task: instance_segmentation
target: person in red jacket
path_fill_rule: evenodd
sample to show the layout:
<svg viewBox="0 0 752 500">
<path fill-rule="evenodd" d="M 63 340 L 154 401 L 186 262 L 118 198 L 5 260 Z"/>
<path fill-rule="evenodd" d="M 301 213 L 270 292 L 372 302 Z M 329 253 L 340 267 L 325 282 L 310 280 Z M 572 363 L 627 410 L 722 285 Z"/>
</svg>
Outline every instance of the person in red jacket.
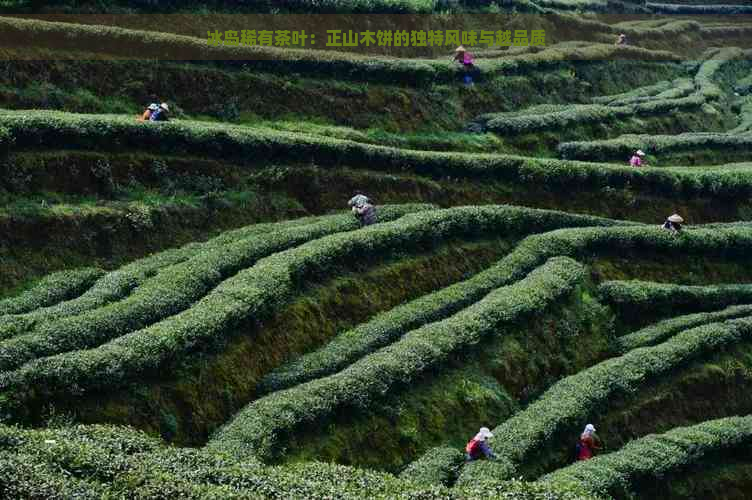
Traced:
<svg viewBox="0 0 752 500">
<path fill-rule="evenodd" d="M 493 435 L 487 427 L 482 427 L 476 435 L 466 444 L 466 460 L 471 461 L 479 459 L 483 457 L 490 459 L 495 459 L 496 457 L 488 444 L 488 439 L 493 437 Z"/>
<path fill-rule="evenodd" d="M 581 435 L 578 447 L 578 452 L 577 459 L 581 461 L 590 459 L 594 456 L 596 451 L 601 449 L 600 441 L 595 432 L 595 428 L 592 424 L 588 424 Z"/>
</svg>

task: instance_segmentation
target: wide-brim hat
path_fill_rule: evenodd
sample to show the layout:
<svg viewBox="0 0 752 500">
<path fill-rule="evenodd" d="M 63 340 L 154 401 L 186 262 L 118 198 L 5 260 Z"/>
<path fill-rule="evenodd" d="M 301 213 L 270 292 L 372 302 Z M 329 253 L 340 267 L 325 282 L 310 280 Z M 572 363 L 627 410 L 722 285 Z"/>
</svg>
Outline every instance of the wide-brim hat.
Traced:
<svg viewBox="0 0 752 500">
<path fill-rule="evenodd" d="M 667 219 L 671 222 L 678 223 L 683 223 L 684 221 L 684 219 L 680 216 L 677 214 L 673 214 Z"/>
<path fill-rule="evenodd" d="M 479 431 L 478 435 L 483 438 L 485 439 L 492 438 L 495 436 L 493 434 L 488 428 L 484 427 L 479 430 Z"/>
<path fill-rule="evenodd" d="M 455 52 L 465 52 L 466 50 L 464 46 L 462 45 L 461 45 L 455 49 Z"/>
<path fill-rule="evenodd" d="M 148 109 L 152 111 L 156 111 L 159 107 L 156 103 L 153 103 L 148 106 Z"/>
<path fill-rule="evenodd" d="M 169 111 L 169 107 L 167 103 L 162 103 L 161 102 L 160 107 L 167 111 Z"/>
<path fill-rule="evenodd" d="M 645 156 L 645 152 L 641 150 L 637 150 L 636 153 L 639 156 Z"/>
</svg>

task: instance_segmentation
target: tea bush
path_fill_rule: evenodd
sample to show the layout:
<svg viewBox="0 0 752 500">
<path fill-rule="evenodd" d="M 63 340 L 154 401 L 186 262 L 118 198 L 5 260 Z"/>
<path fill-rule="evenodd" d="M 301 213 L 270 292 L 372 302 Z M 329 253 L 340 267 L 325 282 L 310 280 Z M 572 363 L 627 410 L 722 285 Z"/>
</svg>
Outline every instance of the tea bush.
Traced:
<svg viewBox="0 0 752 500">
<path fill-rule="evenodd" d="M 445 363 L 450 355 L 477 345 L 484 337 L 503 334 L 505 328 L 547 308 L 570 293 L 584 277 L 584 267 L 568 258 L 554 258 L 517 283 L 495 290 L 479 301 L 445 320 L 428 324 L 404 334 L 398 341 L 357 361 L 341 372 L 265 396 L 251 403 L 216 433 L 208 445 L 210 449 L 228 451 L 240 456 L 251 454 L 263 460 L 273 459 L 284 450 L 283 436 L 298 429 L 303 425 L 322 421 L 347 408 L 367 407 L 375 400 L 399 386 L 407 386 L 422 374 Z"/>
<path fill-rule="evenodd" d="M 64 352 L 92 348 L 132 331 L 141 329 L 184 310 L 203 297 L 223 281 L 240 271 L 251 266 L 261 258 L 327 235 L 356 228 L 358 224 L 351 214 L 326 217 L 320 222 L 265 233 L 262 237 L 243 239 L 212 250 L 201 252 L 181 263 L 170 266 L 166 271 L 146 281 L 123 300 L 63 320 L 47 322 L 40 325 L 31 332 L 0 342 L 0 371 L 12 370 L 32 360 Z M 382 220 L 386 221 L 403 216 L 406 210 L 386 208 L 379 213 Z"/>
<path fill-rule="evenodd" d="M 103 270 L 96 268 L 83 268 L 66 271 L 62 271 L 51 274 L 42 279 L 32 288 L 17 296 L 0 300 L 0 320 L 6 315 L 26 313 L 42 307 L 47 307 L 75 297 L 87 290 L 92 284 L 104 274 Z"/>
<path fill-rule="evenodd" d="M 726 346 L 749 341 L 752 337 L 752 317 L 745 317 L 696 327 L 682 332 L 663 343 L 652 347 L 637 348 L 619 357 L 610 359 L 574 375 L 561 379 L 530 405 L 494 429 L 491 444 L 503 463 L 521 464 L 534 451 L 550 445 L 553 438 L 568 431 L 575 435 L 584 422 L 597 410 L 602 410 L 614 396 L 635 394 L 642 386 L 662 377 L 692 360 L 701 358 L 721 350 Z M 476 473 L 472 467 L 465 467 L 462 474 L 470 474 L 469 481 Z"/>
<path fill-rule="evenodd" d="M 752 416 L 722 418 L 704 422 L 693 426 L 676 428 L 662 434 L 652 434 L 628 443 L 619 451 L 595 457 L 590 460 L 582 461 L 556 471 L 541 478 L 540 482 L 544 484 L 576 483 L 594 494 L 624 497 L 634 493 L 631 487 L 636 480 L 650 478 L 661 481 L 666 473 L 680 470 L 689 466 L 702 464 L 706 457 L 715 453 L 729 454 L 736 450 L 749 447 L 752 442 Z"/>
<path fill-rule="evenodd" d="M 698 311 L 716 309 L 726 306 L 752 302 L 752 285 L 728 285 L 692 286 L 647 282 L 635 280 L 633 281 L 609 281 L 600 285 L 599 292 L 603 301 L 610 304 L 622 315 L 626 317 L 637 317 L 648 314 L 673 313 L 677 311 L 694 310 Z"/>
<path fill-rule="evenodd" d="M 192 243 L 177 249 L 172 249 L 134 261 L 114 271 L 107 273 L 95 282 L 92 287 L 80 296 L 49 307 L 41 308 L 25 314 L 0 318 L 0 339 L 10 338 L 31 331 L 46 322 L 55 322 L 92 311 L 123 299 L 147 281 L 162 272 L 167 273 L 171 268 L 192 258 L 203 251 L 218 251 L 230 244 L 241 240 L 260 236 L 275 229 L 280 230 L 314 222 L 317 218 L 306 218 L 275 224 L 257 224 L 224 233 L 204 243 Z"/>
<path fill-rule="evenodd" d="M 428 323 L 438 321 L 456 313 L 474 303 L 496 288 L 507 285 L 519 277 L 514 268 L 501 264 L 492 267 L 467 280 L 427 295 L 383 313 L 367 322 L 339 335 L 322 348 L 307 354 L 273 371 L 261 380 L 259 390 L 265 393 L 279 390 L 331 374 L 344 368 L 363 356 L 387 345 L 405 333 Z M 507 218 L 497 231 L 509 235 L 525 235 L 565 227 L 629 224 L 595 217 L 563 214 L 558 212 L 512 207 L 505 207 Z"/>
<path fill-rule="evenodd" d="M 553 189 L 572 187 L 592 190 L 604 187 L 623 188 L 627 187 L 645 192 L 680 195 L 744 197 L 752 194 L 752 170 L 748 168 L 641 169 L 604 164 L 501 155 L 415 151 L 291 133 L 262 128 L 220 125 L 199 122 L 139 123 L 127 118 L 102 115 L 82 115 L 54 112 L 6 112 L 0 113 L 0 118 L 15 137 L 17 147 L 21 149 L 58 148 L 109 150 L 149 149 L 155 153 L 183 154 L 229 158 L 244 162 L 260 163 L 283 160 L 292 163 L 312 161 L 320 165 L 356 165 L 381 171 L 408 170 L 422 176 L 501 180 L 517 184 L 546 185 Z M 657 151 L 663 149 L 657 144 L 688 141 L 694 146 L 698 137 L 709 143 L 723 139 L 716 147 L 747 147 L 750 139 L 744 135 L 704 134 L 684 134 L 677 136 L 626 136 L 610 141 L 561 144 L 560 153 L 566 157 L 589 157 L 604 152 L 620 151 L 627 158 L 634 148 L 654 146 Z M 591 155 L 582 152 L 594 149 Z"/>
<path fill-rule="evenodd" d="M 668 319 L 620 337 L 617 341 L 620 349 L 624 353 L 636 348 L 648 346 L 661 342 L 681 331 L 705 324 L 752 315 L 752 305 L 737 305 L 718 311 L 706 312 L 686 315 Z"/>
</svg>

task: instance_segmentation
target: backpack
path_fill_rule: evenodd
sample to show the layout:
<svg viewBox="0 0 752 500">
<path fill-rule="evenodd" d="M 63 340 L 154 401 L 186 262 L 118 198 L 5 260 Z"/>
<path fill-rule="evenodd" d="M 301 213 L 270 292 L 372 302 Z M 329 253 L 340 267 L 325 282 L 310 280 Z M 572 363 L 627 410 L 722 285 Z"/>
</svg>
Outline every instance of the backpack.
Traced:
<svg viewBox="0 0 752 500">
<path fill-rule="evenodd" d="M 473 439 L 468 442 L 466 446 L 466 453 L 472 457 L 478 456 L 477 455 L 480 451 L 480 441 L 476 440 L 477 439 Z"/>
</svg>

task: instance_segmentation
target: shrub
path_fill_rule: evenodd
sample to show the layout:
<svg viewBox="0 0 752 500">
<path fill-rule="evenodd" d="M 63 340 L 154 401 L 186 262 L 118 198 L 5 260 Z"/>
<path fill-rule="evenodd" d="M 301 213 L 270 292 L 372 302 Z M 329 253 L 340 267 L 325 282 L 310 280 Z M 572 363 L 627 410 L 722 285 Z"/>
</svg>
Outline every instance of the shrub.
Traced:
<svg viewBox="0 0 752 500">
<path fill-rule="evenodd" d="M 685 15 L 727 15 L 752 14 L 752 6 L 748 5 L 735 5 L 731 4 L 725 5 L 691 5 L 668 3 L 648 3 L 647 7 L 653 11 L 660 14 Z"/>
<path fill-rule="evenodd" d="M 402 471 L 399 477 L 423 485 L 439 485 L 450 486 L 454 483 L 465 460 L 465 456 L 463 452 L 455 448 L 447 447 L 434 448 L 417 460 L 411 463 L 406 469 Z"/>
<path fill-rule="evenodd" d="M 557 130 L 582 124 L 597 123 L 620 120 L 629 117 L 643 115 L 663 115 L 670 111 L 699 108 L 705 101 L 700 95 L 695 95 L 687 97 L 660 99 L 656 98 L 647 102 L 619 106 L 589 105 L 571 105 L 562 110 L 549 113 L 532 113 L 524 115 L 509 116 L 505 113 L 491 114 L 480 118 L 486 122 L 485 129 L 500 134 L 521 134 L 545 130 Z"/>
<path fill-rule="evenodd" d="M 450 60 L 388 58 L 310 49 L 287 49 L 263 46 L 247 46 L 229 47 L 208 45 L 206 39 L 151 31 L 140 31 L 113 27 L 53 22 L 14 18 L 1 18 L 0 25 L 8 40 L 20 47 L 40 47 L 55 50 L 96 52 L 119 58 L 131 58 L 137 53 L 139 59 L 198 61 L 237 61 L 238 65 L 251 70 L 286 74 L 303 73 L 312 76 L 336 77 L 341 80 L 355 79 L 364 81 L 420 85 L 457 81 L 458 70 Z M 553 47 L 534 54 L 524 54 L 504 59 L 478 60 L 476 66 L 478 72 L 487 75 L 522 73 L 546 68 L 575 59 L 624 59 L 674 61 L 679 58 L 671 52 L 650 50 L 632 46 L 624 47 L 595 43 L 588 47 Z"/>
<path fill-rule="evenodd" d="M 0 374 L 0 387 L 13 392 L 14 397 L 6 401 L 10 409 L 23 410 L 22 400 L 35 397 L 46 398 L 51 395 L 76 394 L 82 390 L 112 389 L 158 369 L 197 350 L 212 349 L 222 345 L 243 320 L 262 317 L 284 304 L 307 282 L 329 274 L 334 267 L 363 254 L 375 255 L 384 254 L 406 248 L 418 248 L 432 245 L 449 237 L 486 234 L 504 220 L 505 209 L 496 207 L 479 208 L 469 207 L 412 214 L 397 223 L 380 224 L 357 231 L 326 237 L 264 259 L 226 280 L 191 308 L 144 329 L 135 331 L 93 349 L 75 351 L 35 360 L 15 371 Z M 423 205 L 388 207 L 380 209 L 380 218 L 386 220 L 427 207 Z"/>
<path fill-rule="evenodd" d="M 594 494 L 624 497 L 630 496 L 632 484 L 639 479 L 651 478 L 662 479 L 666 473 L 702 463 L 703 459 L 709 455 L 720 452 L 726 454 L 736 449 L 747 447 L 752 443 L 752 416 L 724 418 L 705 422 L 693 426 L 676 428 L 663 434 L 652 434 L 626 444 L 621 450 L 571 465 L 543 477 L 540 482 L 547 485 L 570 483 L 576 483 Z"/>
<path fill-rule="evenodd" d="M 496 288 L 510 284 L 521 276 L 503 262 L 467 280 L 427 295 L 383 313 L 371 320 L 339 335 L 322 348 L 307 354 L 275 370 L 263 378 L 258 389 L 264 393 L 276 391 L 331 374 L 344 368 L 358 359 L 392 342 L 403 334 L 428 323 L 441 320 L 476 302 Z M 551 211 L 504 207 L 508 219 L 496 230 L 509 235 L 520 235 L 547 231 L 562 227 L 590 226 L 619 224 L 613 221 L 587 216 L 566 215 Z"/>
<path fill-rule="evenodd" d="M 239 461 L 221 453 L 210 453 L 205 449 L 169 448 L 142 433 L 127 428 L 98 426 L 77 426 L 69 428 L 35 430 L 0 427 L 0 494 L 5 498 L 46 498 L 65 500 L 72 498 L 91 499 L 133 497 L 152 500 L 168 498 L 211 500 L 266 498 L 336 498 L 351 500 L 366 498 L 389 499 L 393 498 L 451 500 L 477 498 L 486 494 L 523 500 L 538 500 L 545 498 L 560 500 L 590 499 L 595 498 L 581 488 L 569 486 L 551 486 L 517 481 L 480 484 L 451 490 L 439 485 L 433 486 L 395 477 L 389 474 L 337 465 L 312 462 L 270 467 L 245 457 Z"/>
<path fill-rule="evenodd" d="M 708 149 L 717 150 L 749 151 L 752 146 L 752 135 L 748 134 L 714 133 L 685 133 L 674 135 L 623 135 L 615 139 L 596 141 L 578 141 L 561 143 L 558 148 L 559 155 L 565 159 L 600 161 L 628 158 L 636 149 L 645 149 L 652 155 L 659 156 L 671 153 L 690 153 L 694 150 Z M 739 169 L 737 173 L 743 173 L 744 169 Z"/>
<path fill-rule="evenodd" d="M 348 408 L 366 407 L 375 400 L 398 387 L 404 387 L 429 370 L 438 368 L 446 362 L 449 356 L 474 346 L 487 336 L 503 334 L 505 327 L 546 309 L 558 300 L 569 294 L 584 277 L 584 268 L 570 259 L 556 257 L 515 284 L 497 289 L 475 304 L 444 320 L 429 324 L 407 333 L 394 343 L 361 359 L 342 371 L 335 374 L 268 395 L 251 403 L 240 412 L 213 437 L 208 446 L 212 449 L 230 451 L 238 456 L 251 454 L 263 460 L 271 459 L 281 453 L 284 447 L 283 437 L 307 424 L 323 421 Z"/>
<path fill-rule="evenodd" d="M 32 332 L 14 337 L 0 343 L 0 371 L 12 370 L 34 359 L 69 351 L 91 348 L 132 331 L 140 329 L 186 309 L 221 283 L 241 270 L 251 266 L 261 258 L 327 235 L 356 228 L 358 224 L 351 214 L 326 217 L 320 221 L 302 226 L 295 225 L 288 229 L 282 224 L 279 230 L 264 233 L 262 237 L 242 239 L 224 246 L 199 252 L 183 262 L 172 265 L 163 272 L 144 282 L 124 299 L 78 315 L 38 325 Z M 380 219 L 387 221 L 405 214 L 404 209 L 386 209 L 380 211 Z"/>
<path fill-rule="evenodd" d="M 749 196 L 752 192 L 752 169 L 701 168 L 685 169 L 644 169 L 548 159 L 525 158 L 519 156 L 415 151 L 257 128 L 177 121 L 161 124 L 140 124 L 128 118 L 96 115 L 79 115 L 55 112 L 5 112 L 0 115 L 5 125 L 14 135 L 18 148 L 35 149 L 47 147 L 90 149 L 148 149 L 156 153 L 208 155 L 256 163 L 284 160 L 293 163 L 314 161 L 321 165 L 357 165 L 384 171 L 405 170 L 434 177 L 493 179 L 519 184 L 546 185 L 552 188 L 585 188 L 590 190 L 608 186 L 674 195 L 725 196 Z M 623 136 L 615 142 L 568 143 L 561 146 L 560 151 L 565 157 L 580 156 L 582 148 L 615 149 L 627 156 L 634 148 L 647 146 L 658 141 L 678 141 L 686 135 L 666 137 Z M 740 135 L 724 145 L 742 146 L 751 140 Z M 722 134 L 692 134 L 697 137 L 729 137 Z M 619 144 L 616 149 L 608 144 Z"/>
<path fill-rule="evenodd" d="M 166 251 L 134 261 L 115 271 L 107 273 L 95 282 L 92 287 L 80 296 L 49 307 L 42 308 L 23 315 L 7 316 L 0 321 L 0 339 L 10 338 L 32 330 L 37 326 L 47 322 L 60 320 L 85 313 L 117 301 L 127 296 L 150 278 L 171 267 L 192 258 L 203 250 L 219 250 L 223 247 L 242 239 L 256 237 L 276 229 L 292 228 L 319 220 L 315 218 L 305 218 L 277 224 L 257 224 L 227 232 L 204 243 L 192 243 L 179 248 Z"/>
<path fill-rule="evenodd" d="M 587 123 L 599 123 L 620 120 L 631 116 L 650 115 L 663 115 L 667 112 L 684 109 L 697 109 L 708 100 L 720 97 L 721 93 L 714 81 L 720 71 L 729 61 L 741 58 L 744 53 L 739 49 L 724 49 L 717 54 L 719 58 L 703 62 L 700 66 L 693 82 L 686 80 L 677 81 L 679 85 L 665 88 L 659 84 L 616 96 L 612 101 L 607 97 L 595 104 L 583 105 L 557 106 L 547 111 L 545 105 L 525 110 L 508 113 L 494 113 L 481 116 L 478 121 L 488 130 L 501 134 L 521 134 L 544 130 L 554 130 Z M 655 95 L 650 94 L 658 89 L 663 91 Z M 692 93 L 696 87 L 698 92 Z"/>
<path fill-rule="evenodd" d="M 86 290 L 99 278 L 105 273 L 99 268 L 82 268 L 53 273 L 42 279 L 32 288 L 15 297 L 0 300 L 0 319 L 5 315 L 26 313 L 42 307 L 47 307 L 62 301 L 76 297 Z"/>
<path fill-rule="evenodd" d="M 662 342 L 681 331 L 705 324 L 752 315 L 752 306 L 748 305 L 730 306 L 720 311 L 707 312 L 687 315 L 665 320 L 632 333 L 620 337 L 617 342 L 621 352 L 625 353 L 633 349 L 652 345 Z"/>
<path fill-rule="evenodd" d="M 716 309 L 736 304 L 752 302 L 752 285 L 728 285 L 692 286 L 647 282 L 635 280 L 633 281 L 609 281 L 600 285 L 599 292 L 603 301 L 612 305 L 622 315 L 626 317 L 638 317 L 650 314 L 672 313 L 678 311 L 694 310 L 698 311 Z"/>
<path fill-rule="evenodd" d="M 665 80 L 654 84 L 636 88 L 626 92 L 618 94 L 593 97 L 591 100 L 593 104 L 612 105 L 629 104 L 637 100 L 646 99 L 650 99 L 669 91 L 677 86 L 675 82 Z M 694 85 L 691 85 L 691 89 L 694 90 Z M 691 80 L 683 80 L 691 83 Z"/>
<path fill-rule="evenodd" d="M 640 387 L 669 373 L 687 362 L 721 350 L 728 345 L 752 339 L 752 318 L 747 317 L 702 326 L 681 332 L 667 341 L 656 346 L 635 349 L 620 357 L 609 359 L 579 373 L 560 380 L 529 406 L 493 430 L 492 445 L 495 452 L 507 463 L 519 464 L 533 452 L 551 444 L 552 439 L 567 430 L 576 435 L 578 427 L 598 409 L 602 408 L 617 394 L 634 394 Z M 462 474 L 469 474 L 468 481 L 477 475 L 472 467 L 466 467 Z"/>
</svg>

